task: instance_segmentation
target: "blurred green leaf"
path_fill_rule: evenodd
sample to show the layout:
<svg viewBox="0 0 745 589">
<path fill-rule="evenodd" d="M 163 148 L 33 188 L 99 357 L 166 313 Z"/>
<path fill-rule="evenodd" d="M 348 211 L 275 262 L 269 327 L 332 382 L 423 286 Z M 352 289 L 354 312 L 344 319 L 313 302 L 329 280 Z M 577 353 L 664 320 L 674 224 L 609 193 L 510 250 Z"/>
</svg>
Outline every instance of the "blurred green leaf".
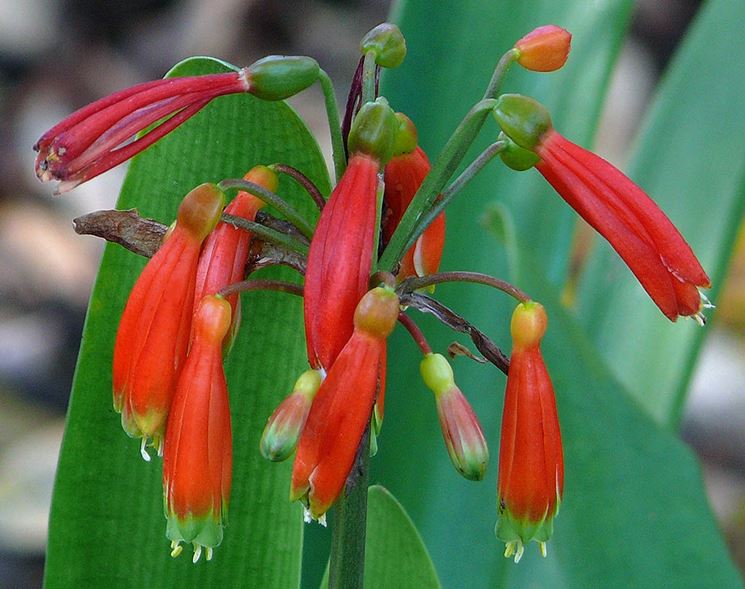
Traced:
<svg viewBox="0 0 745 589">
<path fill-rule="evenodd" d="M 401 505 L 390 492 L 380 485 L 373 485 L 368 490 L 368 505 L 364 585 L 365 589 L 387 589 L 405 587 L 428 589 L 438 589 L 440 585 L 436 572 L 420 536 L 411 520 Z M 328 586 L 328 570 L 321 584 L 322 589 Z"/>
<path fill-rule="evenodd" d="M 279 466 L 267 463 L 258 454 L 258 440 L 267 417 L 289 389 L 305 363 L 300 300 L 289 296 L 254 292 L 243 296 L 245 322 L 226 365 L 234 427 L 234 473 L 229 528 L 212 561 L 192 564 L 188 553 L 175 560 L 169 556 L 162 505 L 161 460 L 145 463 L 139 456 L 139 441 L 126 438 L 111 404 L 111 359 L 116 327 L 131 286 L 145 261 L 115 245 L 108 245 L 90 303 L 68 416 L 52 506 L 45 582 L 48 588 L 91 587 L 246 587 L 248 578 L 252 587 L 284 589 L 299 585 L 302 526 L 299 506 L 287 502 L 290 464 Z M 281 161 L 303 170 L 326 194 L 330 190 L 326 167 L 314 138 L 285 103 L 266 103 L 244 95 L 220 98 L 132 162 L 117 208 L 137 207 L 142 214 L 169 223 L 183 195 L 199 183 L 242 176 L 251 166 Z M 226 65 L 207 58 L 194 58 L 181 63 L 169 75 L 192 75 L 226 70 Z M 315 208 L 292 182 L 282 177 L 280 191 L 308 214 Z M 265 274 L 294 280 L 292 272 L 271 270 Z"/>
<path fill-rule="evenodd" d="M 706 4 L 667 73 L 642 131 L 629 174 L 656 200 L 685 236 L 707 270 L 714 286 L 709 296 L 714 302 L 722 285 L 745 205 L 745 109 L 741 107 L 745 89 L 745 72 L 742 61 L 732 56 L 745 54 L 745 11 L 741 2 L 733 0 L 712 0 Z M 660 423 L 676 425 L 680 417 L 696 356 L 703 339 L 710 329 L 699 329 L 691 320 L 672 325 L 664 318 L 617 256 L 604 241 L 598 240 L 596 251 L 582 281 L 577 314 L 617 376 Z"/>
<path fill-rule="evenodd" d="M 706 501 L 697 464 L 683 444 L 651 420 L 614 377 L 577 325 L 558 305 L 558 290 L 566 275 L 576 217 L 535 172 L 513 173 L 495 163 L 481 173 L 448 210 L 448 236 L 442 270 L 476 270 L 510 278 L 547 306 L 551 323 L 544 348 L 547 363 L 553 375 L 566 449 L 566 492 L 547 559 L 541 559 L 532 545 L 518 567 L 505 559 L 493 532 L 496 515 L 496 465 L 504 376 L 460 358 L 453 363 L 457 380 L 479 415 L 493 455 L 486 483 L 476 484 L 460 479 L 451 466 L 443 444 L 432 399 L 418 379 L 418 350 L 403 334 L 395 333 L 391 347 L 385 422 L 372 475 L 400 499 L 421 532 L 445 587 L 707 587 L 740 585 Z M 409 54 L 403 67 L 387 74 L 383 88 L 395 109 L 405 111 L 418 126 L 420 141 L 433 157 L 471 104 L 479 99 L 499 55 L 534 27 L 553 22 L 573 32 L 573 47 L 567 67 L 549 76 L 512 70 L 503 90 L 531 95 L 548 106 L 558 129 L 575 141 L 588 145 L 600 109 L 605 87 L 628 21 L 630 1 L 461 3 L 451 6 L 415 0 L 399 3 L 396 17 L 407 39 Z M 509 349 L 509 319 L 514 302 L 474 286 L 441 285 L 435 295 Z M 509 272 L 508 253 L 488 231 L 474 229 L 488 206 L 497 201 L 509 211 L 520 247 L 518 273 Z M 454 335 L 427 317 L 414 315 L 436 350 L 443 351 Z M 473 155 L 492 141 L 497 129 L 490 120 Z M 695 127 L 687 144 L 694 144 Z"/>
</svg>

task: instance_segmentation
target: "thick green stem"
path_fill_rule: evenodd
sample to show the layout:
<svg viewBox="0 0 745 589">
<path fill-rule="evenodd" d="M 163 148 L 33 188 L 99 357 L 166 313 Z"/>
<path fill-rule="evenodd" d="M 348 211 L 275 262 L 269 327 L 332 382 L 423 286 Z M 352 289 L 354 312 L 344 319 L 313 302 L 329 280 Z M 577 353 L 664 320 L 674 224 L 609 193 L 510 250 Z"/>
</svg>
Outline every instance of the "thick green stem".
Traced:
<svg viewBox="0 0 745 589">
<path fill-rule="evenodd" d="M 370 451 L 370 426 L 368 425 L 362 437 L 356 461 L 347 483 L 344 494 L 337 502 L 334 508 L 332 538 L 329 571 L 329 589 L 363 589 L 365 553 L 366 525 Z"/>
<path fill-rule="evenodd" d="M 337 183 L 346 169 L 346 156 L 339 115 L 338 106 L 335 95 L 333 85 L 330 78 L 326 72 L 321 69 L 319 79 L 324 96 L 332 146 L 332 153 Z"/>
<path fill-rule="evenodd" d="M 364 57 L 362 78 L 361 99 L 361 106 L 368 102 L 373 102 L 376 98 L 376 73 L 377 69 L 376 60 L 376 55 L 374 51 L 368 51 Z"/>
</svg>

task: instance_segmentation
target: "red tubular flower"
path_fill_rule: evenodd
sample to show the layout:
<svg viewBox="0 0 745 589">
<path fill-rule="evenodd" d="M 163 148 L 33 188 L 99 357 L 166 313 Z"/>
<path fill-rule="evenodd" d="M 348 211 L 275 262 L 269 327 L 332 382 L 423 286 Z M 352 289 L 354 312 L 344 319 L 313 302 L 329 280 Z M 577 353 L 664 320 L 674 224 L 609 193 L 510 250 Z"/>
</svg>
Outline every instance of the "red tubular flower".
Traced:
<svg viewBox="0 0 745 589">
<path fill-rule="evenodd" d="M 196 277 L 194 303 L 194 312 L 204 296 L 217 293 L 228 285 L 244 280 L 245 268 L 252 237 L 250 232 L 225 222 L 219 223 L 206 240 L 200 256 Z M 264 206 L 264 202 L 257 197 L 241 190 L 225 209 L 224 213 L 244 218 L 251 221 L 255 220 L 256 213 Z M 275 172 L 265 166 L 255 166 L 243 178 L 273 192 L 277 190 L 278 180 Z M 231 306 L 233 329 L 240 323 L 240 297 L 237 292 L 226 297 Z M 231 333 L 231 337 L 227 339 L 228 346 L 235 333 Z"/>
<path fill-rule="evenodd" d="M 539 542 L 541 553 L 546 554 L 546 542 L 553 532 L 553 518 L 557 515 L 563 491 L 564 474 L 561 436 L 553 388 L 540 351 L 540 342 L 547 326 L 547 318 L 543 306 L 530 300 L 517 306 L 512 318 L 511 327 L 513 346 L 507 383 L 502 423 L 498 481 L 498 508 L 499 518 L 496 528 L 496 536 L 506 543 L 505 557 L 514 556 L 517 563 L 522 556 L 525 544 L 532 540 Z"/>
<path fill-rule="evenodd" d="M 357 305 L 368 288 L 376 231 L 378 174 L 381 165 L 391 158 L 394 135 L 398 125 L 394 114 L 383 98 L 363 106 L 355 118 L 348 142 L 351 155 L 347 168 L 323 209 L 315 230 L 308 254 L 304 291 L 304 314 L 308 359 L 312 368 L 328 370 L 353 332 L 352 319 Z"/>
<path fill-rule="evenodd" d="M 354 332 L 336 359 L 317 393 L 301 436 L 293 468 L 290 496 L 292 500 L 302 499 L 308 508 L 307 516 L 325 521 L 324 514 L 338 497 L 353 465 L 359 444 L 370 420 L 378 384 L 379 364 L 386 340 L 395 325 L 399 311 L 399 299 L 391 288 L 379 287 L 368 292 L 359 303 L 354 314 Z"/>
<path fill-rule="evenodd" d="M 175 227 L 163 245 L 147 264 L 133 288 L 121 318 L 115 344 L 113 362 L 113 382 L 114 408 L 122 414 L 122 425 L 129 436 L 142 438 L 141 451 L 144 459 L 150 460 L 145 448 L 148 441 L 160 451 L 165 424 L 179 370 L 186 355 L 193 307 L 194 283 L 199 253 L 203 240 L 216 224 L 224 203 L 224 194 L 213 185 L 204 183 L 187 194 L 180 206 Z"/>
<path fill-rule="evenodd" d="M 626 263 L 661 311 L 673 322 L 680 316 L 692 316 L 703 323 L 702 298 L 698 288 L 709 288 L 712 284 L 690 247 L 674 225 L 650 197 L 615 167 L 598 156 L 570 142 L 553 129 L 549 115 L 541 105 L 529 98 L 517 95 L 503 95 L 495 113 L 505 133 L 521 147 L 533 151 L 541 159 L 534 165 L 566 202 L 606 239 Z"/>
<path fill-rule="evenodd" d="M 470 480 L 482 480 L 485 473 L 489 457 L 488 448 L 479 422 L 471 406 L 455 383 L 452 369 L 445 357 L 439 354 L 428 353 L 420 364 L 420 372 L 425 383 L 435 395 L 437 410 L 444 440 L 453 465 L 461 475 Z"/>
<path fill-rule="evenodd" d="M 312 84 L 318 77 L 318 63 L 309 58 L 270 56 L 240 70 L 211 75 L 164 79 L 148 82 L 120 91 L 80 109 L 43 134 L 33 148 L 39 152 L 36 159 L 36 173 L 41 181 L 61 181 L 56 192 L 65 192 L 129 159 L 169 133 L 200 110 L 213 99 L 223 95 L 247 92 L 269 100 L 286 98 Z M 163 123 L 131 142 L 131 138 L 151 125 L 165 118 Z"/>
<path fill-rule="evenodd" d="M 376 194 L 378 183 L 379 160 L 363 154 L 354 154 L 350 160 L 346 170 L 322 211 L 309 249 L 304 292 L 304 310 L 308 359 L 313 368 L 329 369 L 354 330 L 352 320 L 355 307 L 367 290 L 372 261 L 376 214 Z"/>
<path fill-rule="evenodd" d="M 571 40 L 571 34 L 564 29 L 555 25 L 545 25 L 535 29 L 519 40 L 515 45 L 518 55 L 517 61 L 523 67 L 529 70 L 539 72 L 550 72 L 560 69 L 565 63 L 569 55 Z"/>
<path fill-rule="evenodd" d="M 223 519 L 226 518 L 231 485 L 232 453 L 230 410 L 222 359 L 223 340 L 230 327 L 231 317 L 230 305 L 220 297 L 210 295 L 202 299 L 194 318 L 194 335 L 188 356 L 179 377 L 165 439 L 163 474 L 164 500 L 167 521 L 167 537 L 171 540 L 172 556 L 177 557 L 183 549 L 179 542 L 192 542 L 194 549 L 193 562 L 198 560 L 204 546 L 207 560 L 212 558 L 212 549 L 220 544 L 223 534 Z"/>
<path fill-rule="evenodd" d="M 388 212 L 383 225 L 383 238 L 388 241 L 425 177 L 429 173 L 430 164 L 425 152 L 418 146 L 411 152 L 392 157 L 385 169 L 385 202 Z M 404 255 L 397 275 L 398 281 L 413 276 L 424 276 L 438 271 L 443 251 L 445 235 L 445 213 L 441 212 Z"/>
</svg>

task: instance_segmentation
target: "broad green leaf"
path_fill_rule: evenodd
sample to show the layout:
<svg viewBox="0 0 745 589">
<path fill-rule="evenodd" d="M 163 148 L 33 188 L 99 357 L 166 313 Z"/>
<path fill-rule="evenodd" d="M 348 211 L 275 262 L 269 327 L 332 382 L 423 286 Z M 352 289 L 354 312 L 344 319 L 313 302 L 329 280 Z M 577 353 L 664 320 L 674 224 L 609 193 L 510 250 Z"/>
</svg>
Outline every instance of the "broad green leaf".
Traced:
<svg viewBox="0 0 745 589">
<path fill-rule="evenodd" d="M 670 433 L 658 428 L 617 382 L 576 325 L 558 306 L 558 287 L 566 273 L 571 236 L 576 218 L 535 172 L 513 173 L 496 163 L 480 174 L 448 210 L 448 235 L 443 270 L 479 270 L 512 280 L 547 305 L 551 324 L 544 351 L 555 382 L 566 449 L 567 477 L 565 496 L 547 559 L 539 559 L 534 545 L 519 566 L 505 560 L 493 531 L 496 515 L 496 469 L 504 376 L 460 357 L 454 361 L 456 379 L 479 415 L 492 452 L 492 465 L 483 484 L 461 480 L 451 466 L 441 438 L 433 401 L 418 376 L 419 355 L 407 337 L 396 332 L 391 344 L 385 421 L 372 476 L 396 494 L 420 530 L 445 587 L 580 587 L 739 586 L 739 580 L 719 536 L 703 492 L 698 469 L 688 450 Z M 510 72 L 503 90 L 531 95 L 550 107 L 556 127 L 573 140 L 588 145 L 601 103 L 604 88 L 627 22 L 630 2 L 460 2 L 457 7 L 415 0 L 398 4 L 397 19 L 407 39 L 409 54 L 404 65 L 384 78 L 384 92 L 396 109 L 406 111 L 417 125 L 422 144 L 433 158 L 470 104 L 479 99 L 497 57 L 517 39 L 536 26 L 553 22 L 573 32 L 573 47 L 567 67 L 549 75 Z M 435 295 L 509 349 L 508 322 L 514 303 L 479 286 L 441 285 Z M 503 216 L 511 220 L 519 246 L 517 272 L 511 273 L 503 244 L 478 224 L 490 206 L 498 202 Z M 437 352 L 457 337 L 428 319 L 414 314 Z M 494 139 L 496 125 L 487 121 L 480 148 Z"/>
<path fill-rule="evenodd" d="M 406 587 L 428 589 L 438 589 L 440 585 L 436 572 L 422 540 L 413 523 L 401 505 L 390 492 L 380 485 L 374 485 L 368 489 L 368 505 L 364 585 L 365 589 L 389 589 L 395 587 Z M 324 588 L 328 586 L 328 579 L 326 575 L 320 587 Z"/>
<path fill-rule="evenodd" d="M 745 109 L 739 107 L 745 94 L 745 70 L 741 60 L 732 57 L 745 53 L 745 11 L 741 2 L 734 0 L 712 0 L 705 6 L 665 77 L 643 130 L 629 171 L 631 177 L 652 195 L 681 231 L 700 258 L 715 287 L 707 295 L 714 301 L 721 287 L 745 205 Z M 584 277 L 577 313 L 618 377 L 658 421 L 675 426 L 679 420 L 697 352 L 708 329 L 699 329 L 691 320 L 672 325 L 662 316 L 612 250 L 602 241 Z"/>
<path fill-rule="evenodd" d="M 234 473 L 229 524 L 222 545 L 216 549 L 212 562 L 191 563 L 188 547 L 179 559 L 169 557 L 162 503 L 160 458 L 146 464 L 139 456 L 138 441 L 126 438 L 111 404 L 111 360 L 116 327 L 131 286 L 145 261 L 115 245 L 108 245 L 91 299 L 70 405 L 51 512 L 46 579 L 47 588 L 90 587 L 234 587 L 289 588 L 299 584 L 302 525 L 298 506 L 288 503 L 289 466 L 265 463 L 258 453 L 258 440 L 266 420 L 279 400 L 288 393 L 304 362 L 300 301 L 288 295 L 252 293 L 243 296 L 244 323 L 226 366 L 234 428 Z M 326 194 L 329 188 L 326 166 L 313 138 L 291 109 L 283 103 L 266 103 L 243 95 L 220 98 L 132 162 L 117 208 L 137 207 L 141 213 L 169 224 L 183 195 L 198 183 L 242 176 L 253 164 L 283 162 L 303 170 Z M 197 57 L 179 64 L 170 75 L 192 75 L 226 70 L 224 63 Z M 280 191 L 312 217 L 313 205 L 290 180 L 281 179 Z M 272 271 L 272 275 L 294 280 L 291 271 Z"/>
</svg>

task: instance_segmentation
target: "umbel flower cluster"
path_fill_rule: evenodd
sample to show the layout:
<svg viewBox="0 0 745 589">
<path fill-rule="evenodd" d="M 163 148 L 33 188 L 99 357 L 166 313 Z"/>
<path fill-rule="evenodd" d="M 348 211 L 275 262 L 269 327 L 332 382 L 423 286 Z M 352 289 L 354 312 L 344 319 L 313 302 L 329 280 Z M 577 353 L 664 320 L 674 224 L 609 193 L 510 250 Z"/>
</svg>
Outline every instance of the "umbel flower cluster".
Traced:
<svg viewBox="0 0 745 589">
<path fill-rule="evenodd" d="M 331 92 L 327 97 L 337 183 L 327 200 L 301 171 L 278 162 L 247 162 L 245 178 L 197 186 L 184 197 L 175 220 L 135 284 L 119 322 L 113 358 L 113 400 L 127 435 L 140 439 L 141 457 L 150 462 L 152 451 L 163 457 L 163 494 L 172 556 L 179 556 L 185 543 L 193 544 L 195 563 L 204 550 L 208 561 L 221 540 L 232 486 L 231 415 L 223 363 L 241 321 L 239 292 L 255 288 L 283 290 L 303 297 L 308 368 L 268 419 L 258 450 L 272 462 L 294 457 L 289 497 L 303 503 L 306 519 L 325 523 L 326 512 L 345 495 L 345 485 L 362 453 L 372 452 L 383 424 L 388 336 L 400 323 L 422 351 L 420 370 L 424 384 L 432 391 L 446 449 L 456 470 L 468 480 L 484 478 L 489 455 L 482 429 L 445 356 L 434 352 L 408 310 L 427 310 L 448 325 L 468 323 L 472 341 L 489 362 L 507 374 L 498 468 L 496 536 L 506 544 L 505 555 L 519 561 L 528 542 L 537 542 L 544 557 L 563 495 L 564 466 L 559 419 L 552 383 L 539 346 L 549 324 L 544 307 L 512 284 L 474 272 L 438 272 L 445 242 L 445 209 L 465 184 L 497 155 L 513 171 L 536 169 L 580 216 L 607 239 L 667 318 L 692 317 L 702 323 L 706 299 L 698 291 L 711 283 L 684 238 L 650 197 L 612 165 L 557 133 L 545 108 L 531 97 L 498 93 L 503 74 L 515 63 L 536 73 L 560 70 L 569 56 L 571 35 L 555 25 L 540 27 L 519 40 L 500 60 L 482 100 L 473 106 L 433 164 L 419 145 L 415 124 L 378 94 L 379 68 L 399 66 L 406 54 L 405 42 L 397 27 L 385 23 L 369 32 L 360 44 L 362 54 L 341 125 Z M 222 94 L 250 93 L 264 100 L 283 100 L 319 81 L 327 92 L 326 75 L 313 58 L 270 56 L 244 69 L 222 74 L 159 80 L 124 90 L 81 109 L 45 133 L 37 143 L 36 172 L 41 181 L 59 180 L 59 191 L 66 191 L 141 152 Z M 450 281 L 478 282 L 499 289 L 518 301 L 511 320 L 512 351 L 508 359 L 484 334 L 431 297 L 436 284 Z M 304 286 L 251 279 L 250 250 L 258 244 L 293 256 Z M 278 194 L 278 174 L 291 174 L 322 209 L 315 228 Z M 452 182 L 450 178 L 491 113 L 498 124 L 497 139 Z M 228 191 L 241 188 L 226 206 Z"/>
</svg>

